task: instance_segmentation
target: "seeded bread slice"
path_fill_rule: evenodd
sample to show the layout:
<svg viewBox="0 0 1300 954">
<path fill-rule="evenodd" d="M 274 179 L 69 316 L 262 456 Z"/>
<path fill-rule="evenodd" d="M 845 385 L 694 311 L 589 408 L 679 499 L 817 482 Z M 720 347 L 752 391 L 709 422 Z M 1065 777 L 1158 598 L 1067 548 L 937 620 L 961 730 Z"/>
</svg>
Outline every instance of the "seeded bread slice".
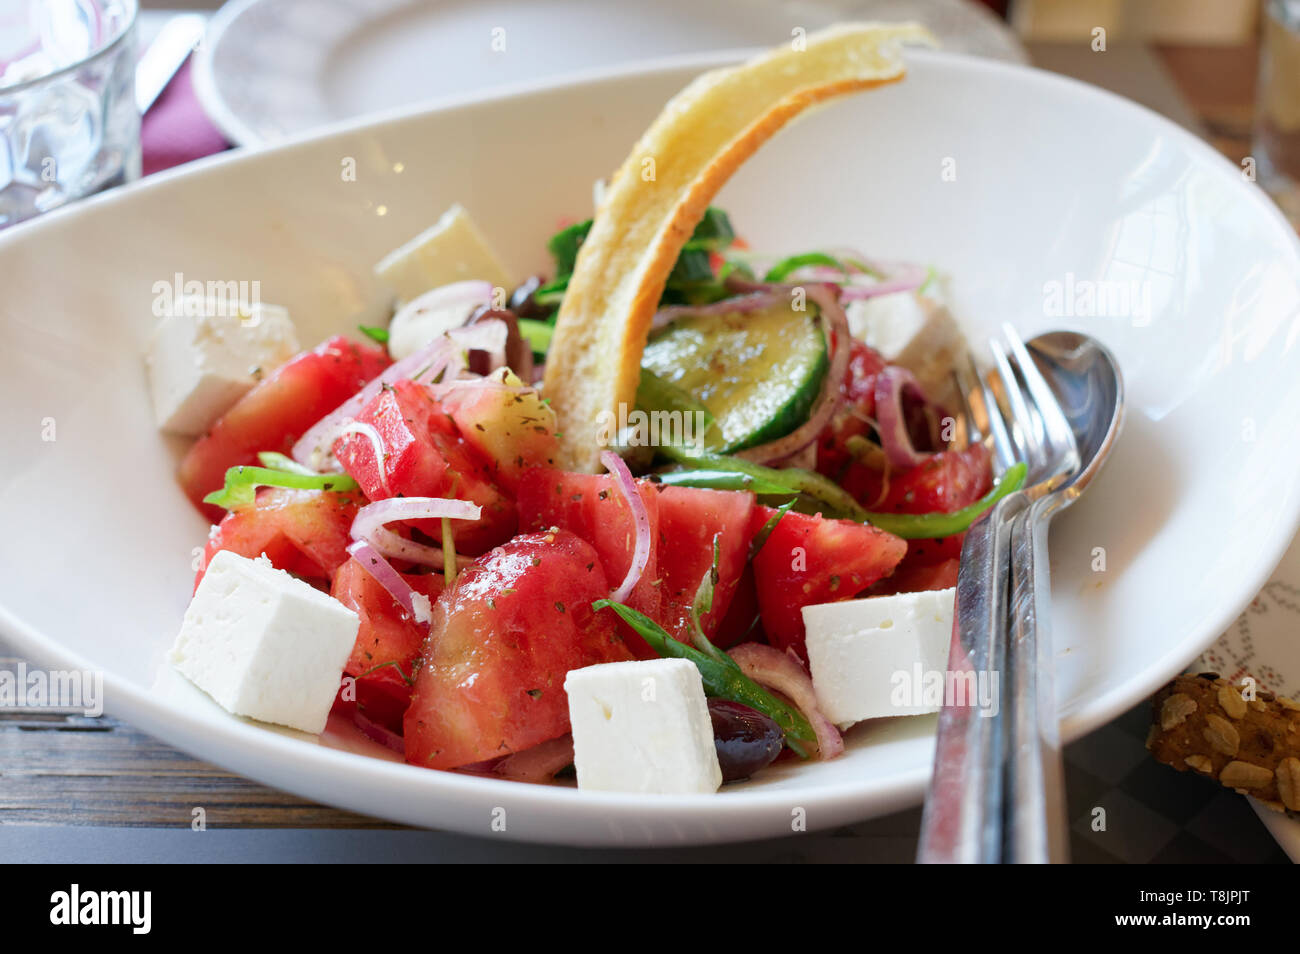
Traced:
<svg viewBox="0 0 1300 954">
<path fill-rule="evenodd" d="M 1300 703 L 1259 689 L 1252 700 L 1243 696 L 1243 687 L 1234 686 L 1215 672 L 1180 676 L 1157 693 L 1152 701 L 1153 722 L 1146 746 L 1156 759 L 1180 771 L 1192 770 L 1211 777 L 1228 787 L 1251 796 L 1278 811 L 1300 812 Z"/>
</svg>

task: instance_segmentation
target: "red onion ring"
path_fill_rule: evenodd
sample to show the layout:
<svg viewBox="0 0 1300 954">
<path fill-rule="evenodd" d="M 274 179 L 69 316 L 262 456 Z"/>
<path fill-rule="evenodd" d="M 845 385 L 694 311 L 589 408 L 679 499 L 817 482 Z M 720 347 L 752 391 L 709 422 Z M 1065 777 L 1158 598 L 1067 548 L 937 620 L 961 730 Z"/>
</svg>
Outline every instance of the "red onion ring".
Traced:
<svg viewBox="0 0 1300 954">
<path fill-rule="evenodd" d="M 902 404 L 903 394 L 905 388 L 924 399 L 924 395 L 911 372 L 899 366 L 890 365 L 876 375 L 874 393 L 878 430 L 882 445 L 891 466 L 901 469 L 910 469 L 926 461 L 932 455 L 917 451 L 911 441 Z"/>
<path fill-rule="evenodd" d="M 322 464 L 331 458 L 334 441 L 344 422 L 355 417 L 380 391 L 383 386 L 405 379 L 417 380 L 434 377 L 452 362 L 449 338 L 440 337 L 425 348 L 391 365 L 357 392 L 314 424 L 295 444 L 291 452 L 293 459 L 318 471 L 324 470 Z"/>
<path fill-rule="evenodd" d="M 481 513 L 480 507 L 467 501 L 445 498 L 421 497 L 386 498 L 359 509 L 351 527 L 351 538 L 369 543 L 382 557 L 401 560 L 438 569 L 445 569 L 445 557 L 440 549 L 405 539 L 385 526 L 389 522 L 401 520 L 438 519 L 445 517 L 456 519 L 478 519 Z M 458 556 L 457 566 L 469 565 L 473 560 L 462 561 Z"/>
<path fill-rule="evenodd" d="M 574 746 L 571 734 L 567 734 L 503 758 L 492 767 L 493 774 L 514 781 L 541 783 L 552 781 L 556 773 L 574 762 Z"/>
<path fill-rule="evenodd" d="M 628 504 L 635 526 L 635 547 L 632 561 L 622 582 L 610 595 L 611 601 L 624 603 L 642 575 L 647 564 L 651 545 L 651 528 L 647 509 L 629 469 L 624 461 L 613 451 L 603 451 L 600 456 L 601 461 L 615 480 L 616 485 Z"/>
<path fill-rule="evenodd" d="M 823 760 L 833 759 L 844 752 L 843 739 L 836 727 L 820 712 L 811 677 L 795 659 L 773 647 L 750 642 L 729 649 L 729 655 L 749 678 L 784 695 L 799 709 L 808 720 L 816 734 L 819 758 Z"/>
<path fill-rule="evenodd" d="M 414 590 L 389 562 L 366 541 L 360 539 L 348 546 L 347 551 L 393 598 L 412 619 L 426 627 L 431 618 L 431 604 L 428 597 Z"/>
<path fill-rule="evenodd" d="M 353 706 L 351 714 L 352 720 L 359 730 L 369 739 L 405 756 L 405 744 L 403 736 L 370 719 L 361 712 L 359 707 Z"/>
</svg>

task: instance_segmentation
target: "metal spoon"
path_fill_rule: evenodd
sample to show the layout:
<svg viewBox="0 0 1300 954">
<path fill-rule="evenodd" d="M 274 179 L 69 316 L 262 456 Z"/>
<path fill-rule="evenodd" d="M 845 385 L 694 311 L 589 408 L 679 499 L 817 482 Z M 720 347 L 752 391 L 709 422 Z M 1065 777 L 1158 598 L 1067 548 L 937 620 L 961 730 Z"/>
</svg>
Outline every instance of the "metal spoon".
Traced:
<svg viewBox="0 0 1300 954">
<path fill-rule="evenodd" d="M 1079 498 L 1101 469 L 1121 430 L 1124 413 L 1123 378 L 1111 353 L 1095 339 L 1075 332 L 1054 332 L 1033 338 L 1021 360 L 1031 359 L 1047 383 L 1071 431 L 1078 453 L 1075 467 L 1052 486 L 1030 489 L 1031 504 L 1014 519 L 1011 534 L 1011 636 L 1008 648 L 1010 714 L 1006 752 L 1005 799 L 1008 810 L 1003 820 L 1003 860 L 1022 864 L 1067 860 L 1068 840 L 1054 680 L 1055 661 L 1050 628 L 1050 576 L 1047 539 L 1051 518 Z"/>
</svg>

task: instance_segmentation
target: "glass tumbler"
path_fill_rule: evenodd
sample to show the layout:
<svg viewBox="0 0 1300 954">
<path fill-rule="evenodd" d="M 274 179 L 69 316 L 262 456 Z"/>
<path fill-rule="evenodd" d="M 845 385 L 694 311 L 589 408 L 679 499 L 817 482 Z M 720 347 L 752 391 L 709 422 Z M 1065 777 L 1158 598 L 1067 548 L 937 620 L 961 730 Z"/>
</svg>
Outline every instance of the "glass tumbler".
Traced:
<svg viewBox="0 0 1300 954">
<path fill-rule="evenodd" d="M 0 0 L 0 229 L 75 200 L 140 176 L 140 119 L 134 96 L 135 51 L 133 30 L 138 0 Z"/>
<path fill-rule="evenodd" d="M 1300 227 L 1300 0 L 1268 0 L 1265 6 L 1253 152 L 1257 160 L 1257 177 L 1259 182 L 1273 197 L 1294 224 Z"/>
</svg>

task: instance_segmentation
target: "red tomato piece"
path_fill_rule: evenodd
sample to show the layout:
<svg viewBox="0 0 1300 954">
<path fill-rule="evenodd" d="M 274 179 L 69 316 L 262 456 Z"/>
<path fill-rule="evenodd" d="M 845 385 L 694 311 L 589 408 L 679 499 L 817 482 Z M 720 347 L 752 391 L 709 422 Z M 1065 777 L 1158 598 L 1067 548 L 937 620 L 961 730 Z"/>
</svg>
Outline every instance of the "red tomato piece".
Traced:
<svg viewBox="0 0 1300 954">
<path fill-rule="evenodd" d="M 718 579 L 714 586 L 712 610 L 701 618 L 701 629 L 712 639 L 726 615 L 745 567 L 753 531 L 749 523 L 755 506 L 752 493 L 668 486 L 659 493 L 659 541 L 662 605 L 659 620 L 663 628 L 682 642 L 692 643 L 693 626 L 690 617 L 690 610 L 701 582 L 712 567 L 714 537 L 720 534 Z"/>
<path fill-rule="evenodd" d="M 612 588 L 616 588 L 626 576 L 635 554 L 635 525 L 627 504 L 612 476 L 573 473 L 545 468 L 535 468 L 526 472 L 520 483 L 517 501 L 521 531 L 527 532 L 559 527 L 572 532 L 593 546 L 599 556 Z M 659 495 L 655 486 L 647 481 L 638 481 L 638 489 L 650 522 L 650 550 L 645 568 L 625 604 L 654 619 L 658 618 L 661 600 L 658 582 Z M 632 629 L 619 619 L 619 630 L 632 652 L 640 658 L 651 658 L 656 655 Z"/>
<path fill-rule="evenodd" d="M 751 566 L 747 565 L 739 580 L 726 613 L 711 640 L 718 648 L 727 649 L 746 641 L 763 641 L 764 635 L 760 625 L 756 625 L 759 615 L 759 609 L 755 577 Z"/>
<path fill-rule="evenodd" d="M 593 613 L 591 603 L 608 595 L 609 584 L 595 548 L 567 530 L 520 535 L 467 567 L 435 603 L 430 635 L 405 721 L 406 759 L 413 764 L 445 770 L 518 752 L 564 734 L 569 728 L 567 697 L 562 686 L 569 670 L 632 657 L 618 636 L 612 612 Z"/>
<path fill-rule="evenodd" d="M 191 448 L 180 464 L 178 478 L 186 494 L 213 523 L 221 519 L 222 509 L 201 503 L 204 496 L 222 487 L 227 468 L 257 463 L 257 452 L 287 452 L 309 428 L 381 372 L 390 363 L 384 349 L 354 342 L 338 335 L 288 361 L 244 396 Z"/>
<path fill-rule="evenodd" d="M 375 428 L 383 445 L 382 461 L 377 458 L 374 445 L 366 435 L 353 433 L 336 441 L 334 451 L 341 465 L 358 483 L 371 501 L 400 496 L 452 497 L 477 503 L 483 509 L 479 521 L 454 520 L 455 540 L 458 553 L 478 554 L 505 540 L 515 533 L 516 507 L 490 480 L 489 465 L 462 440 L 453 421 L 421 385 L 404 379 L 383 390 L 357 415 L 357 421 Z M 421 531 L 440 541 L 442 529 L 440 520 L 413 521 Z"/>
<path fill-rule="evenodd" d="M 817 471 L 837 479 L 853 459 L 847 448 L 848 438 L 855 436 L 867 436 L 871 431 L 871 422 L 875 417 L 875 401 L 874 392 L 876 376 L 886 367 L 886 362 L 878 352 L 856 339 L 851 339 L 849 364 L 842 390 L 844 401 L 841 409 L 820 436 L 817 449 Z"/>
<path fill-rule="evenodd" d="M 523 474 L 530 468 L 552 466 L 558 450 L 558 441 L 555 435 L 555 415 L 536 390 L 520 391 L 500 387 L 484 386 L 452 389 L 441 402 L 454 421 L 462 437 L 492 468 L 491 475 L 495 482 L 510 492 L 516 491 Z"/>
<path fill-rule="evenodd" d="M 230 512 L 211 531 L 195 581 L 196 590 L 213 555 L 220 550 L 228 550 L 249 558 L 265 555 L 277 568 L 303 576 L 327 580 L 349 559 L 350 527 L 358 509 L 357 495 L 322 491 L 264 487 L 259 489 L 254 506 Z"/>
<path fill-rule="evenodd" d="M 400 733 L 402 717 L 411 697 L 411 685 L 428 629 L 408 615 L 388 592 L 355 557 L 345 562 L 335 574 L 330 595 L 358 614 L 360 623 L 356 644 L 344 670 L 346 674 L 356 677 L 356 698 L 358 706 L 367 717 Z M 419 593 L 435 601 L 443 590 L 443 577 L 438 574 L 403 574 L 404 580 Z"/>
<path fill-rule="evenodd" d="M 893 570 L 906 553 L 906 541 L 877 528 L 845 520 L 835 520 L 792 512 L 784 514 L 753 560 L 762 624 L 771 644 L 785 650 L 793 648 L 801 658 L 806 658 L 804 626 L 801 607 L 852 598 Z M 760 506 L 769 518 L 775 511 Z"/>
</svg>

